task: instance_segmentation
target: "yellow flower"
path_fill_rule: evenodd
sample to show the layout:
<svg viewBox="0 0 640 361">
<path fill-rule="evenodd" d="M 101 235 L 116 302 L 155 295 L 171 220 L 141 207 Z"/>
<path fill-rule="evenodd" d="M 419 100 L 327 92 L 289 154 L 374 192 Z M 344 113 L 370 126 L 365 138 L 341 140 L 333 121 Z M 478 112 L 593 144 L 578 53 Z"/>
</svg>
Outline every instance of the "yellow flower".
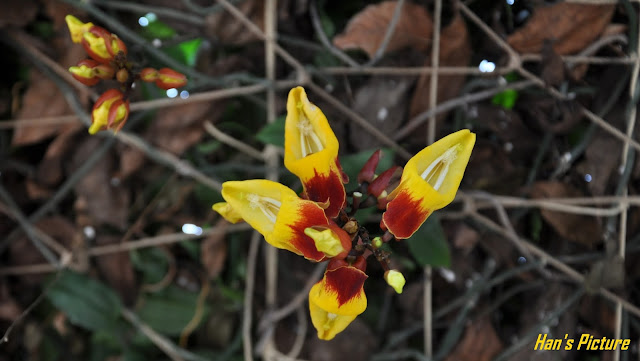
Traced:
<svg viewBox="0 0 640 361">
<path fill-rule="evenodd" d="M 475 134 L 465 129 L 449 135 L 425 148 L 409 160 L 404 168 L 400 184 L 389 194 L 387 207 L 382 219 L 381 226 L 387 229 L 398 239 L 410 238 L 419 228 L 431 213 L 448 205 L 454 198 L 461 181 L 475 142 Z"/>
<path fill-rule="evenodd" d="M 318 202 L 329 202 L 328 206 L 325 211 L 328 217 L 333 218 L 337 216 L 347 200 L 344 185 L 347 180 L 341 169 L 338 159 L 339 144 L 325 116 L 320 109 L 309 101 L 303 87 L 296 87 L 290 91 L 287 103 L 287 114 L 285 128 L 285 148 L 284 163 L 287 169 L 300 178 L 303 185 L 306 198 Z"/>
<path fill-rule="evenodd" d="M 72 15 L 67 15 L 65 18 L 71 37 L 72 41 L 75 43 L 81 43 L 84 33 L 89 31 L 94 25 L 90 22 L 86 23 L 81 22 L 81 21 Z"/>
<path fill-rule="evenodd" d="M 318 338 L 325 340 L 332 340 L 336 334 L 342 331 L 360 314 L 367 308 L 367 300 L 363 289 L 363 285 L 368 276 L 364 272 L 366 261 L 361 256 L 353 265 L 349 265 L 346 261 L 333 259 L 329 263 L 323 279 L 312 287 L 309 294 L 309 305 L 312 322 L 317 331 Z"/>
<path fill-rule="evenodd" d="M 337 253 L 345 256 L 351 248 L 351 241 L 349 235 L 327 218 L 322 207 L 313 201 L 300 199 L 293 190 L 279 183 L 267 180 L 230 181 L 223 183 L 222 195 L 228 205 L 214 205 L 214 209 L 220 213 L 226 218 L 233 214 L 232 218 L 241 218 L 264 236 L 266 241 L 275 247 L 288 250 L 311 260 L 318 261 L 324 260 L 327 256 L 332 257 Z M 316 241 L 304 232 L 309 228 L 318 229 L 322 230 L 327 229 L 334 233 L 334 236 L 327 238 L 324 243 L 316 245 Z M 323 250 L 328 251 L 330 255 L 325 254 Z"/>
</svg>

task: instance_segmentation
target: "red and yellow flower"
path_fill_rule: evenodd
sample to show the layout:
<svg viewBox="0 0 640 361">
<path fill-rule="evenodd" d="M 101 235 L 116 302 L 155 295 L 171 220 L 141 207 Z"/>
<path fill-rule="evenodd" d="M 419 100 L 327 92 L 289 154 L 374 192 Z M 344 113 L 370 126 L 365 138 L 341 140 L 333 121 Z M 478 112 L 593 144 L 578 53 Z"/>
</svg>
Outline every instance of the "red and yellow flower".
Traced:
<svg viewBox="0 0 640 361">
<path fill-rule="evenodd" d="M 367 300 L 363 288 L 364 282 L 368 277 L 365 272 L 366 262 L 364 258 L 360 257 L 351 264 L 343 260 L 330 260 L 323 278 L 311 288 L 309 295 L 309 305 L 312 322 L 317 331 L 318 338 L 325 340 L 332 340 L 336 334 L 342 331 L 360 314 L 367 308 Z"/>
<path fill-rule="evenodd" d="M 285 128 L 284 163 L 287 169 L 300 178 L 303 185 L 305 198 L 318 202 L 328 203 L 328 207 L 324 210 L 329 218 L 335 218 L 346 203 L 346 195 L 344 184 L 348 180 L 342 171 L 338 158 L 339 143 L 322 111 L 308 100 L 306 93 L 302 87 L 296 87 L 290 91 L 287 103 L 287 114 Z"/>
<path fill-rule="evenodd" d="M 475 134 L 465 129 L 449 135 L 428 146 L 418 153 L 408 161 L 404 168 L 399 186 L 392 191 L 387 197 L 388 203 L 382 219 L 381 226 L 389 231 L 398 239 L 406 239 L 415 233 L 433 211 L 440 209 L 452 202 L 458 189 L 475 143 Z"/>
<path fill-rule="evenodd" d="M 454 199 L 475 142 L 475 135 L 466 129 L 450 135 L 424 149 L 408 161 L 400 177 L 400 167 L 392 167 L 379 175 L 375 173 L 381 155 L 379 151 L 374 153 L 358 174 L 359 190 L 353 193 L 353 202 L 348 206 L 344 185 L 347 181 L 338 160 L 338 141 L 322 111 L 309 101 L 303 88 L 297 87 L 289 92 L 285 130 L 285 166 L 301 180 L 303 187 L 302 198 L 286 186 L 266 180 L 231 181 L 223 183 L 222 196 L 226 201 L 212 205 L 214 209 L 231 223 L 245 221 L 264 236 L 265 240 L 275 247 L 288 250 L 313 261 L 329 261 L 324 276 L 309 292 L 309 304 L 311 319 L 320 339 L 331 340 L 367 308 L 367 300 L 363 287 L 366 278 L 366 257 L 374 255 L 385 271 L 384 279 L 397 293 L 401 293 L 406 281 L 400 270 L 389 269 L 388 258 L 389 252 L 380 247 L 390 240 L 408 238 L 418 229 L 432 212 L 445 206 Z M 359 208 L 375 205 L 384 210 L 380 227 L 385 233 L 381 236 L 372 237 L 352 216 Z M 148 68 L 140 74 L 144 81 L 156 81 L 161 72 Z"/>
<path fill-rule="evenodd" d="M 226 202 L 214 205 L 214 209 L 220 212 L 225 218 L 237 221 L 241 218 L 264 236 L 266 241 L 275 247 L 288 250 L 311 260 L 319 262 L 329 257 L 345 258 L 351 247 L 351 240 L 348 234 L 328 219 L 322 207 L 316 202 L 299 198 L 293 190 L 279 183 L 267 180 L 248 180 L 246 181 L 230 181 L 223 184 L 222 195 Z"/>
</svg>

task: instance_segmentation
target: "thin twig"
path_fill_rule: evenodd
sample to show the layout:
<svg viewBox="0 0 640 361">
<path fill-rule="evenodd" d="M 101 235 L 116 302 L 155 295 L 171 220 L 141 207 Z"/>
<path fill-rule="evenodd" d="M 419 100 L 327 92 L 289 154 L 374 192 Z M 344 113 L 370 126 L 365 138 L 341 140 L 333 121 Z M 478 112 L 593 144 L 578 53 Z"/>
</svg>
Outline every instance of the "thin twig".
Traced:
<svg viewBox="0 0 640 361">
<path fill-rule="evenodd" d="M 244 293 L 242 329 L 244 361 L 253 361 L 252 342 L 252 331 L 251 333 L 254 288 L 256 267 L 258 250 L 261 242 L 261 235 L 255 230 L 252 235 L 249 248 L 249 252 L 247 256 L 247 275 Z"/>
<path fill-rule="evenodd" d="M 263 153 L 254 148 L 247 144 L 221 131 L 213 125 L 209 120 L 204 123 L 204 128 L 209 134 L 222 143 L 227 145 L 245 154 L 258 160 L 265 161 Z"/>
<path fill-rule="evenodd" d="M 317 2 L 316 0 L 311 0 L 309 7 L 309 11 L 313 28 L 318 38 L 326 49 L 339 59 L 352 67 L 360 67 L 360 64 L 353 60 L 353 59 L 340 49 L 334 46 L 327 37 L 322 26 L 320 18 L 318 13 Z"/>
</svg>

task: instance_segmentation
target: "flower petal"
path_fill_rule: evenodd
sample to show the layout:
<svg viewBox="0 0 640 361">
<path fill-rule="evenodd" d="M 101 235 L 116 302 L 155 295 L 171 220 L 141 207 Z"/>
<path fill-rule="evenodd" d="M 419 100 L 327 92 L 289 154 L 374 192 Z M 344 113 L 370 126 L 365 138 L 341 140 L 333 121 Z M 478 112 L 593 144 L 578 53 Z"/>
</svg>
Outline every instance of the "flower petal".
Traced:
<svg viewBox="0 0 640 361">
<path fill-rule="evenodd" d="M 308 100 L 306 93 L 302 87 L 296 87 L 290 91 L 287 104 L 287 114 L 285 126 L 285 152 L 284 161 L 286 168 L 301 179 L 307 198 L 318 202 L 329 202 L 329 206 L 325 211 L 330 218 L 336 217 L 346 202 L 346 195 L 343 183 L 347 181 L 337 160 L 339 146 L 338 141 L 322 111 Z"/>
<path fill-rule="evenodd" d="M 475 134 L 465 129 L 449 135 L 425 148 L 409 160 L 404 168 L 400 184 L 388 197 L 389 202 L 386 211 L 383 215 L 381 225 L 392 233 L 396 238 L 401 239 L 409 238 L 422 224 L 432 212 L 448 205 L 454 198 L 461 181 L 475 142 Z"/>
</svg>

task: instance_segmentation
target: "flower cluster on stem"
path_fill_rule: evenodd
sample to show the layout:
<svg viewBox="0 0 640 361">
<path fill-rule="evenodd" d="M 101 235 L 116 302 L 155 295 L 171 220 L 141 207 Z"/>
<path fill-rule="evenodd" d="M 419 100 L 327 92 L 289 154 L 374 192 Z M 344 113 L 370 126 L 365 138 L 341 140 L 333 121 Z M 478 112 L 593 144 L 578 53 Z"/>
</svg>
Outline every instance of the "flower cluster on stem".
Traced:
<svg viewBox="0 0 640 361">
<path fill-rule="evenodd" d="M 65 19 L 73 42 L 81 44 L 89 57 L 80 61 L 74 66 L 70 67 L 69 71 L 76 80 L 88 86 L 94 86 L 102 80 L 116 80 L 119 84 L 119 88 L 106 90 L 94 104 L 91 114 L 92 124 L 89 128 L 89 134 L 95 134 L 101 130 L 113 129 L 115 133 L 123 127 L 129 115 L 129 94 L 133 87 L 135 80 L 139 79 L 146 82 L 153 82 L 158 87 L 165 90 L 184 86 L 187 82 L 186 76 L 169 68 L 156 69 L 150 68 L 139 69 L 135 64 L 127 59 L 127 48 L 124 42 L 116 35 L 99 26 L 90 23 L 84 23 L 72 15 L 67 15 Z"/>
<path fill-rule="evenodd" d="M 289 92 L 285 130 L 284 165 L 298 177 L 304 187 L 300 197 L 293 190 L 279 183 L 267 180 L 228 181 L 223 184 L 222 195 L 225 202 L 213 204 L 213 209 L 231 223 L 245 221 L 262 234 L 267 242 L 275 247 L 288 250 L 315 262 L 328 261 L 324 277 L 310 289 L 309 305 L 312 322 L 320 339 L 331 340 L 367 308 L 367 299 L 363 288 L 366 278 L 367 258 L 374 257 L 385 271 L 384 279 L 397 293 L 401 293 L 406 281 L 402 273 L 389 267 L 389 253 L 381 247 L 393 239 L 399 240 L 411 237 L 433 211 L 443 208 L 453 200 L 461 181 L 475 142 L 475 135 L 466 129 L 453 133 L 425 148 L 408 161 L 404 168 L 395 166 L 377 175 L 375 171 L 381 156 L 380 151 L 375 151 L 357 176 L 358 189 L 348 195 L 343 184 L 348 182 L 338 159 L 339 144 L 323 112 L 309 101 L 303 87 L 296 87 Z M 371 237 L 368 230 L 359 224 L 353 216 L 357 210 L 369 206 L 376 206 L 383 212 L 379 236 Z"/>
</svg>

